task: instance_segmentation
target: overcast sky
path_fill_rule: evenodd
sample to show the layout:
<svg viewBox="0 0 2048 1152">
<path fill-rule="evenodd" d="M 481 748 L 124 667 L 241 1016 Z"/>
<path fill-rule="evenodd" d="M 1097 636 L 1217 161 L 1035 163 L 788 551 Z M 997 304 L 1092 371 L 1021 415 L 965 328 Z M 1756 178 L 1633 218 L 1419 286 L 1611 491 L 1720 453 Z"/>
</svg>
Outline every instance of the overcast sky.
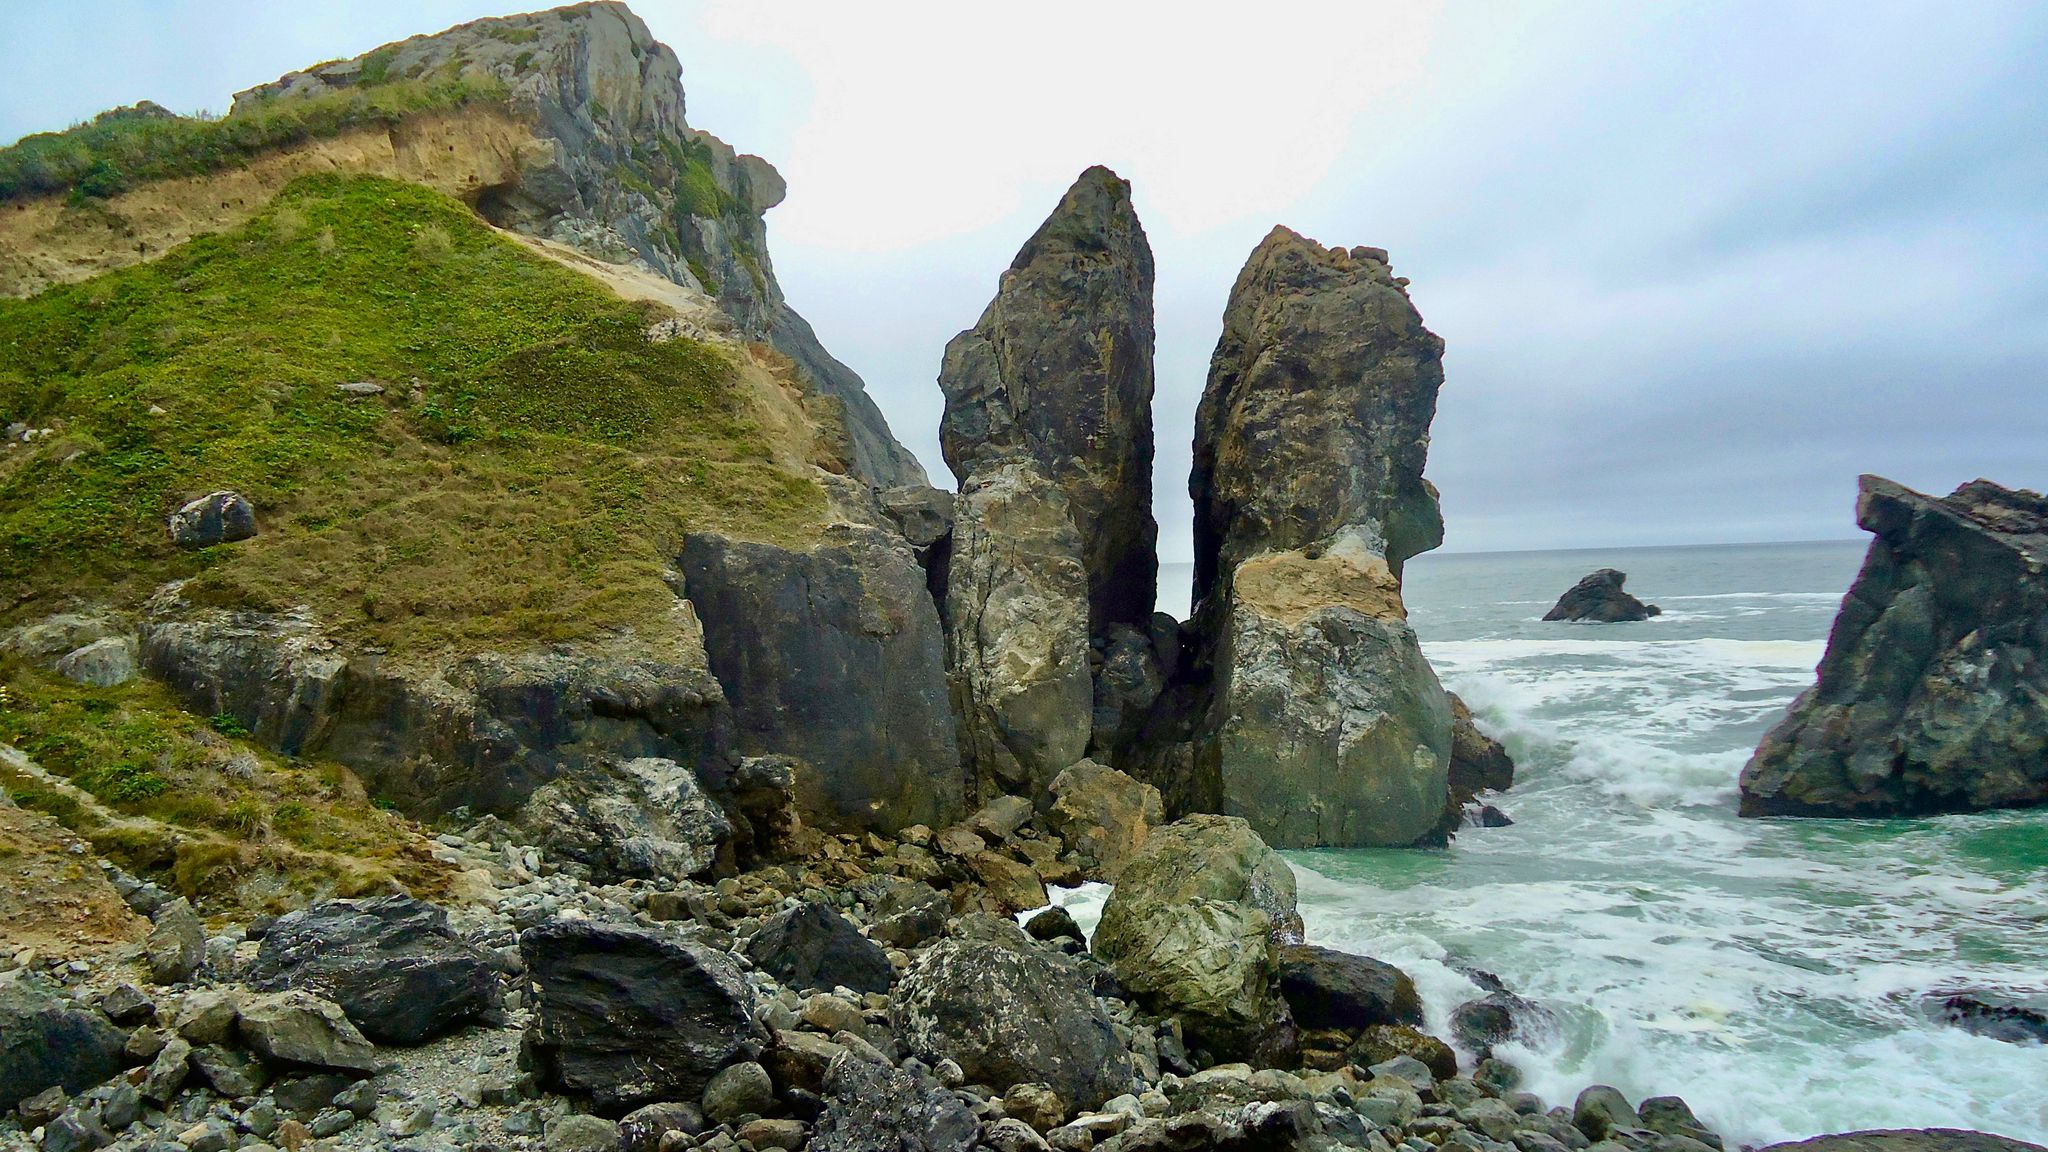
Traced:
<svg viewBox="0 0 2048 1152">
<path fill-rule="evenodd" d="M 791 195 L 769 216 L 772 256 L 789 297 L 835 353 L 860 371 L 901 437 L 939 481 L 937 368 L 945 340 L 977 319 L 1010 257 L 1083 166 L 1104 162 L 1131 180 L 1158 262 L 1158 501 L 1164 559 L 1189 556 L 1188 439 L 1229 284 L 1254 243 L 1276 222 L 1331 244 L 1384 246 L 1448 353 L 1428 472 L 1442 490 L 1449 549 L 1472 550 L 1849 537 L 1859 471 L 1941 491 L 1978 476 L 2048 488 L 2048 5 L 1969 3 L 1570 4 L 1289 2 L 1219 5 L 1031 2 L 1008 5 L 643 0 L 633 6 L 683 60 L 690 121 L 779 166 Z M 296 68 L 511 7 L 472 0 L 336 3 L 7 0 L 0 13 L 0 141 L 148 97 L 178 110 L 224 109 L 232 92 Z"/>
</svg>

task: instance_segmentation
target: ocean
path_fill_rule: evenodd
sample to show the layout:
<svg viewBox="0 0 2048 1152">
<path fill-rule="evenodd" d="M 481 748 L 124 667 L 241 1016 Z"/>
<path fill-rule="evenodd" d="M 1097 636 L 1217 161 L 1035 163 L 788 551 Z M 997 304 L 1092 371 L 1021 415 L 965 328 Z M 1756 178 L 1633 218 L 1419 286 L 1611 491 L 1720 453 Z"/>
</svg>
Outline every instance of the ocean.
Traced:
<svg viewBox="0 0 2048 1152">
<path fill-rule="evenodd" d="M 1736 776 L 1760 737 L 1811 679 L 1836 610 L 1861 561 L 1863 542 L 1422 556 L 1408 563 L 1404 591 L 1414 625 L 1438 674 L 1508 746 L 1519 767 L 1515 788 L 1496 799 L 1515 825 L 1462 831 L 1449 849 L 1292 852 L 1310 941 L 1378 957 L 1407 969 L 1423 991 L 1432 1031 L 1447 1036 L 1450 1009 L 1481 992 L 1460 969 L 1484 968 L 1556 1016 L 1551 1033 L 1504 1050 L 1548 1103 L 1567 1103 L 1588 1083 L 1611 1083 L 1632 1098 L 1676 1093 L 1733 1142 L 1760 1143 L 1859 1128 L 1953 1126 L 2048 1142 L 2048 1047 L 2007 1045 L 1939 1023 L 1927 1010 L 1928 995 L 1953 990 L 1989 990 L 2048 1008 L 2048 809 L 1909 820 L 1738 820 Z M 1600 566 L 1627 571 L 1629 591 L 1665 610 L 1644 624 L 1545 624 L 1539 617 L 1578 577 Z M 1187 566 L 1162 570 L 1162 608 L 1184 610 Z"/>
</svg>

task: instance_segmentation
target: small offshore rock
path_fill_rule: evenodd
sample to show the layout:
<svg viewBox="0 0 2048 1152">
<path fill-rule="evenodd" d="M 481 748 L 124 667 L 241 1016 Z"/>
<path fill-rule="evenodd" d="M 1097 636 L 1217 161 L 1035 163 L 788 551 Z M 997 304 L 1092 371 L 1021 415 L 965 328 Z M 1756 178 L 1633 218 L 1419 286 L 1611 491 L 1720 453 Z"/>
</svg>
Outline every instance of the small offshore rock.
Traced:
<svg viewBox="0 0 2048 1152">
<path fill-rule="evenodd" d="M 1374 959 L 1311 945 L 1288 945 L 1279 950 L 1281 989 L 1300 1027 L 1354 1030 L 1377 1024 L 1420 1025 L 1423 1021 L 1422 1002 L 1411 979 L 1397 967 Z"/>
<path fill-rule="evenodd" d="M 1041 941 L 1051 941 L 1064 938 L 1086 943 L 1086 938 L 1067 907 L 1055 904 L 1035 914 L 1025 923 L 1025 929 L 1030 936 Z"/>
<path fill-rule="evenodd" d="M 1600 569 L 1583 577 L 1560 597 L 1559 602 L 1542 617 L 1546 622 L 1579 621 L 1603 623 L 1620 622 L 1639 622 L 1662 613 L 1656 605 L 1648 605 L 1622 590 L 1627 575 L 1615 569 Z"/>
</svg>

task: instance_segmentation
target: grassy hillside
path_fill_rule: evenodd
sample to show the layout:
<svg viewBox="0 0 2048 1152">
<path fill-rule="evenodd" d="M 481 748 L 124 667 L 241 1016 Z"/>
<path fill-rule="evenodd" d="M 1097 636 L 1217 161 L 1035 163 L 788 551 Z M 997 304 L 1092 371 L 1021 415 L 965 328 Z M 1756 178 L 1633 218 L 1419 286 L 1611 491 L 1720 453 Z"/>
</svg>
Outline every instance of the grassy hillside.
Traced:
<svg viewBox="0 0 2048 1152">
<path fill-rule="evenodd" d="M 0 455 L 0 624 L 52 611 L 71 598 L 133 604 L 166 579 L 193 576 L 190 594 L 207 603 L 273 609 L 308 603 L 335 630 L 404 653 L 566 639 L 666 618 L 670 596 L 660 575 L 687 528 L 708 525 L 768 540 L 803 539 L 824 505 L 819 486 L 775 465 L 724 351 L 686 340 L 655 344 L 642 335 L 651 313 L 495 234 L 461 204 L 421 187 L 365 177 L 303 179 L 243 228 L 195 240 L 158 261 L 0 304 L 0 421 L 53 429 L 50 436 Z M 217 488 L 238 489 L 257 505 L 260 537 L 189 554 L 168 543 L 163 519 L 185 500 Z M 337 385 L 369 379 L 387 386 L 381 397 L 353 398 Z"/>
</svg>

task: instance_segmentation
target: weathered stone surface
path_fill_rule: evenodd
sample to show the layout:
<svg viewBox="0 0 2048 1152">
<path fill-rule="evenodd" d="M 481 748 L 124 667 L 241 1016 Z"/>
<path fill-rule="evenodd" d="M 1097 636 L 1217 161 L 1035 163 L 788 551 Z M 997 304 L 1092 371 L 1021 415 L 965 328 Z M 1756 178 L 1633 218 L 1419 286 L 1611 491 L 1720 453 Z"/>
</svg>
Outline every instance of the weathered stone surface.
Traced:
<svg viewBox="0 0 2048 1152">
<path fill-rule="evenodd" d="M 1081 760 L 1058 775 L 1050 787 L 1054 798 L 1046 821 L 1071 849 L 1096 861 L 1090 878 L 1115 884 L 1129 859 L 1139 851 L 1153 831 L 1165 823 L 1163 803 L 1157 788 L 1092 760 Z"/>
<path fill-rule="evenodd" d="M 751 1035 L 751 993 L 735 961 L 729 955 L 660 931 L 585 921 L 556 920 L 528 930 L 520 936 L 520 952 L 537 992 L 525 1044 L 541 1084 L 553 1090 L 590 1097 L 595 1109 L 614 1115 L 660 1100 L 697 1098 L 714 1073 L 735 1058 Z"/>
<path fill-rule="evenodd" d="M 2044 1152 L 2042 1146 L 1982 1132 L 1953 1129 L 1934 1128 L 1906 1130 L 1873 1130 L 1820 1136 L 1797 1142 L 1788 1142 L 1767 1146 L 1762 1152 Z"/>
<path fill-rule="evenodd" d="M 1458 1069 L 1457 1054 L 1447 1043 L 1407 1025 L 1383 1024 L 1361 1028 L 1359 1038 L 1346 1053 L 1352 1064 L 1361 1068 L 1369 1068 L 1405 1056 L 1419 1062 L 1437 1079 L 1448 1079 L 1457 1075 Z"/>
<path fill-rule="evenodd" d="M 1421 476 L 1441 374 L 1442 342 L 1426 329 L 1378 249 L 1329 249 L 1278 227 L 1254 251 L 1233 289 L 1197 420 L 1192 491 L 1196 507 L 1196 650 L 1193 682 L 1208 685 L 1196 708 L 1193 807 L 1245 816 L 1261 835 L 1282 846 L 1409 844 L 1438 835 L 1446 806 L 1451 710 L 1408 625 L 1400 597 L 1401 564 L 1442 539 L 1434 490 Z"/>
<path fill-rule="evenodd" d="M 1275 934 L 1298 941 L 1301 928 L 1291 869 L 1238 818 L 1198 814 L 1157 830 L 1126 865 L 1104 909 L 1092 949 L 1110 965 L 1119 983 L 1153 1010 L 1178 1016 L 1191 1040 L 1223 1058 L 1278 1058 L 1292 1047 L 1293 1024 L 1279 985 L 1280 969 Z"/>
<path fill-rule="evenodd" d="M 1374 959 L 1310 945 L 1290 945 L 1280 948 L 1281 990 L 1298 1024 L 1303 1028 L 1354 1030 L 1377 1024 L 1404 1024 L 1419 1027 L 1423 1021 L 1422 1003 L 1411 979 L 1397 967 Z"/>
<path fill-rule="evenodd" d="M 0 1112 L 12 1109 L 22 1101 L 55 1086 L 73 1094 L 108 1078 L 129 1064 L 124 1051 L 127 1036 L 98 1013 L 78 1006 L 60 996 L 55 987 L 30 976 L 0 987 Z"/>
<path fill-rule="evenodd" d="M 736 856 L 744 864 L 777 862 L 795 854 L 801 849 L 802 824 L 796 801 L 796 779 L 810 769 L 794 758 L 785 756 L 742 756 L 726 782 L 727 815 L 735 825 Z"/>
<path fill-rule="evenodd" d="M 205 927 L 188 901 L 180 897 L 160 907 L 154 915 L 152 928 L 145 942 L 145 955 L 154 981 L 160 984 L 175 984 L 189 981 L 205 961 L 206 951 Z"/>
<path fill-rule="evenodd" d="M 2048 530 L 2048 499 L 1978 480 L 1937 500 L 1875 476 L 1862 477 L 1857 522 L 1876 537 L 1834 623 L 1816 684 L 1794 701 L 1786 718 L 1768 733 L 1740 777 L 1742 815 L 1880 816 L 1965 811 L 2048 802 Z"/>
<path fill-rule="evenodd" d="M 703 621 L 708 659 L 733 709 L 740 752 L 790 754 L 811 768 L 795 781 L 803 820 L 833 830 L 895 830 L 915 823 L 944 827 L 963 812 L 961 769 L 938 615 L 921 570 L 901 536 L 879 529 L 842 524 L 829 529 L 815 547 L 802 551 L 701 533 L 688 537 L 680 561 L 689 595 Z"/>
<path fill-rule="evenodd" d="M 597 760 L 570 770 L 535 791 L 521 810 L 518 821 L 551 856 L 588 864 L 599 880 L 683 878 L 710 870 L 734 832 L 725 812 L 708 796 L 691 768 L 668 758 L 640 757 L 621 761 Z"/>
<path fill-rule="evenodd" d="M 906 973 L 891 1010 L 897 1036 L 916 1055 L 932 1064 L 949 1058 L 957 1063 L 968 1080 L 1000 1091 L 1017 1084 L 1046 1083 L 1071 1108 L 1090 1109 L 1131 1090 L 1132 1060 L 1083 976 L 1064 959 L 1034 946 L 1009 946 L 994 942 L 948 939 L 929 948 Z"/>
<path fill-rule="evenodd" d="M 717 1124 L 736 1124 L 749 1114 L 760 1116 L 773 1110 L 775 1099 L 773 1082 L 764 1066 L 751 1061 L 741 1061 L 720 1070 L 706 1085 L 702 1098 L 703 1110 L 706 1117 Z"/>
<path fill-rule="evenodd" d="M 237 1030 L 244 1044 L 259 1056 L 276 1063 L 299 1064 L 352 1072 L 372 1072 L 378 1065 L 374 1047 L 349 1020 L 344 1012 L 332 1001 L 303 990 L 246 996 L 240 1000 Z"/>
<path fill-rule="evenodd" d="M 871 1152 L 876 1149 L 892 1149 L 898 1152 L 970 1152 L 980 1131 L 978 1121 L 959 1099 L 926 1075 L 871 1062 L 849 1051 L 834 1057 L 826 1072 L 823 1085 L 824 1108 L 808 1146 L 809 1152 Z"/>
<path fill-rule="evenodd" d="M 939 379 L 947 398 L 940 439 L 948 464 L 963 484 L 1009 462 L 1032 461 L 1065 496 L 1087 579 L 1090 627 L 1098 636 L 1110 622 L 1143 626 L 1152 612 L 1156 585 L 1156 529 L 1151 512 L 1154 261 L 1131 203 L 1129 185 L 1104 167 L 1083 172 L 1003 275 L 998 293 L 975 326 L 948 343 Z"/>
<path fill-rule="evenodd" d="M 965 480 L 958 501 L 946 596 L 948 657 L 964 752 L 974 767 L 975 796 L 983 802 L 1008 792 L 1043 800 L 1054 777 L 1085 754 L 1092 727 L 1093 689 L 1089 665 L 1088 575 L 1066 496 L 1031 460 L 988 465 Z"/>
<path fill-rule="evenodd" d="M 1478 727 L 1465 701 L 1456 694 L 1447 692 L 1453 720 L 1453 739 L 1449 773 L 1449 787 L 1452 803 L 1461 807 L 1485 791 L 1504 791 L 1511 787 L 1514 779 L 1514 763 L 1500 742 L 1489 736 Z"/>
<path fill-rule="evenodd" d="M 1562 595 L 1557 603 L 1542 617 L 1546 621 L 1580 621 L 1601 623 L 1642 621 L 1662 613 L 1658 606 L 1646 604 L 1622 589 L 1627 575 L 1615 569 L 1600 569 L 1582 578 Z"/>
<path fill-rule="evenodd" d="M 771 916 L 745 948 L 750 961 L 788 987 L 829 991 L 841 986 L 860 992 L 888 992 L 896 977 L 885 950 L 861 934 L 851 922 L 827 905 L 813 902 Z"/>
<path fill-rule="evenodd" d="M 875 494 L 883 512 L 914 548 L 925 549 L 940 541 L 953 531 L 955 495 L 923 485 L 909 485 L 882 489 Z"/>
<path fill-rule="evenodd" d="M 445 910 L 412 897 L 395 896 L 364 900 L 333 900 L 288 913 L 271 924 L 245 977 L 251 987 L 265 991 L 305 989 L 335 1001 L 365 1036 L 380 1044 L 415 1045 L 497 1007 L 499 986 L 492 959 L 457 936 L 448 926 Z"/>
<path fill-rule="evenodd" d="M 170 516 L 167 525 L 171 540 L 181 547 L 198 548 L 247 539 L 258 534 L 253 506 L 240 494 L 229 491 L 216 491 L 188 502 Z"/>
<path fill-rule="evenodd" d="M 985 886 L 990 897 L 1007 913 L 1017 913 L 1045 906 L 1049 901 L 1044 883 L 1035 869 L 1029 865 L 992 851 L 982 851 L 971 855 L 966 862 L 976 878 Z"/>
<path fill-rule="evenodd" d="M 110 636 L 89 643 L 67 653 L 57 660 L 55 667 L 60 674 L 76 682 L 101 687 L 117 686 L 134 678 L 138 671 L 137 645 L 131 636 Z"/>
</svg>

